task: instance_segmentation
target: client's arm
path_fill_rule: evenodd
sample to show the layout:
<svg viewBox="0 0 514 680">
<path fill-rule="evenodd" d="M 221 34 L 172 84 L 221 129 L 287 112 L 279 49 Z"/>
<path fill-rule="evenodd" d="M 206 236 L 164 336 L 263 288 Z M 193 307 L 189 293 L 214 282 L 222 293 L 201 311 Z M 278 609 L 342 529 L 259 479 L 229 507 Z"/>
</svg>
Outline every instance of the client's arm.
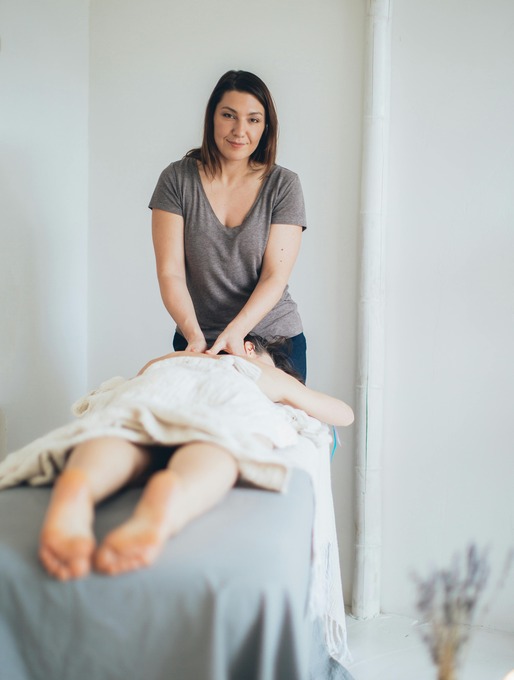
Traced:
<svg viewBox="0 0 514 680">
<path fill-rule="evenodd" d="M 311 389 L 281 370 L 263 363 L 258 362 L 262 372 L 257 383 L 264 393 L 273 401 L 293 406 L 326 423 L 343 426 L 349 426 L 354 420 L 353 409 L 341 400 Z"/>
</svg>

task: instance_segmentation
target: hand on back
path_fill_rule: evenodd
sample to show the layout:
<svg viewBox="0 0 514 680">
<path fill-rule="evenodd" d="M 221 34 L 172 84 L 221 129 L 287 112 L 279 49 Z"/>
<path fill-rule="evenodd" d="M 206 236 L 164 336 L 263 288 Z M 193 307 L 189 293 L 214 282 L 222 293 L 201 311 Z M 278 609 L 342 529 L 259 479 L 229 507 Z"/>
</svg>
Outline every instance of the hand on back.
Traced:
<svg viewBox="0 0 514 680">
<path fill-rule="evenodd" d="M 207 343 L 202 333 L 189 339 L 188 340 L 188 344 L 186 348 L 186 351 L 201 353 L 204 353 L 207 349 Z"/>
<path fill-rule="evenodd" d="M 241 334 L 227 327 L 218 337 L 211 347 L 206 353 L 216 355 L 223 351 L 234 355 L 245 356 L 244 339 Z"/>
</svg>

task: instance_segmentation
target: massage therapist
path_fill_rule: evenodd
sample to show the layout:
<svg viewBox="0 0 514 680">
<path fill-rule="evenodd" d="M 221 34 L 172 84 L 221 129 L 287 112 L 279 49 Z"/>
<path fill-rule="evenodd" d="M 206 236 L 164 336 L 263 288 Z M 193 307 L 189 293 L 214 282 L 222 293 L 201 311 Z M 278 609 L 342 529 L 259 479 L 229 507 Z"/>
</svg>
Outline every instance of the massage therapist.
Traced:
<svg viewBox="0 0 514 680">
<path fill-rule="evenodd" d="M 164 305 L 177 325 L 173 345 L 176 351 L 187 349 L 198 352 L 244 354 L 244 338 L 250 331 L 268 340 L 278 336 L 289 338 L 289 356 L 294 368 L 306 380 L 306 343 L 300 316 L 288 290 L 288 281 L 299 251 L 302 233 L 306 226 L 304 201 L 299 179 L 296 174 L 276 164 L 278 121 L 272 97 L 265 83 L 254 74 L 243 71 L 229 71 L 220 78 L 211 95 L 206 108 L 202 146 L 189 151 L 184 158 L 169 165 L 161 174 L 151 199 L 153 239 L 159 285 Z"/>
</svg>

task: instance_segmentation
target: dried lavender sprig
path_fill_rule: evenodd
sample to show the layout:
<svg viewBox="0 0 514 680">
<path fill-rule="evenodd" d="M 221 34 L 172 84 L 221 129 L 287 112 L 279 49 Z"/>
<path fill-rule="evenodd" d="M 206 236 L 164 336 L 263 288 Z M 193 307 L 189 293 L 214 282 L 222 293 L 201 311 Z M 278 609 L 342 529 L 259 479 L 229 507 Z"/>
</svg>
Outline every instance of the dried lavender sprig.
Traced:
<svg viewBox="0 0 514 680">
<path fill-rule="evenodd" d="M 471 544 L 467 551 L 466 570 L 462 577 L 458 558 L 454 558 L 452 567 L 448 570 L 435 570 L 425 581 L 414 575 L 418 588 L 417 609 L 430 624 L 429 630 L 420 630 L 422 639 L 428 646 L 432 659 L 436 664 L 447 663 L 449 656 L 456 660 L 470 634 L 470 627 L 481 594 L 486 584 L 489 574 L 487 551 L 480 554 L 476 546 Z"/>
</svg>

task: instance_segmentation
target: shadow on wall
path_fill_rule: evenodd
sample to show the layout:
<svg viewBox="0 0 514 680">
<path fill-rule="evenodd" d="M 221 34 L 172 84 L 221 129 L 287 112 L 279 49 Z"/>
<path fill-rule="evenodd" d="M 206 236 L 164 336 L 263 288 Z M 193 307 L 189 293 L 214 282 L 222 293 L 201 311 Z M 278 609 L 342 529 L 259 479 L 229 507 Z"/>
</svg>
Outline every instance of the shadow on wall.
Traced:
<svg viewBox="0 0 514 680">
<path fill-rule="evenodd" d="M 0 408 L 0 461 L 5 457 L 7 452 L 6 447 L 7 447 L 6 440 L 6 434 L 5 417 L 4 413 Z"/>
<path fill-rule="evenodd" d="M 0 256 L 0 459 L 9 451 L 26 443 L 54 424 L 50 415 L 57 400 L 66 398 L 63 381 L 59 379 L 58 347 L 51 347 L 48 309 L 53 308 L 46 283 L 56 274 L 45 248 L 44 223 L 38 214 L 36 205 L 30 201 L 36 180 L 36 174 L 27 162 L 22 166 L 19 149 L 12 149 L 10 153 L 4 153 L 0 177 L 2 212 L 2 245 Z M 14 179 L 24 177 L 22 188 Z"/>
</svg>

